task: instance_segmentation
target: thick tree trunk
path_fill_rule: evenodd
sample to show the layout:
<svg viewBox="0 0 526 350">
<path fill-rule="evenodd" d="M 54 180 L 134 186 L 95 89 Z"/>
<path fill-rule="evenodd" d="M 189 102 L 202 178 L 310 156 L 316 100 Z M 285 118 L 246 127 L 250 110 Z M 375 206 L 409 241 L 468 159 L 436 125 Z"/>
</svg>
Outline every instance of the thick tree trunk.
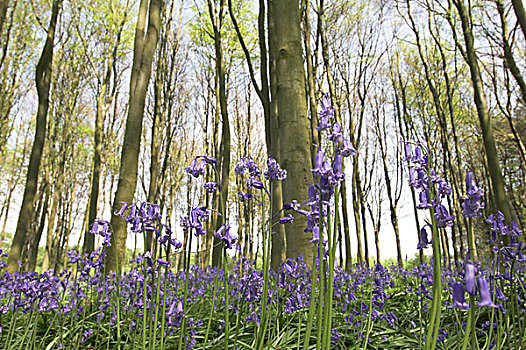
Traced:
<svg viewBox="0 0 526 350">
<path fill-rule="evenodd" d="M 40 167 L 41 160 L 45 139 L 47 123 L 47 115 L 49 104 L 49 95 L 52 71 L 53 45 L 57 20 L 62 1 L 60 0 L 54 0 L 53 3 L 51 17 L 46 40 L 43 50 L 36 69 L 36 84 L 39 100 L 36 121 L 36 130 L 27 173 L 26 184 L 16 230 L 9 254 L 7 271 L 12 273 L 18 270 L 18 261 L 20 260 L 22 248 L 25 243 L 27 231 L 34 213 L 34 201 Z"/>
<path fill-rule="evenodd" d="M 283 201 L 287 203 L 295 199 L 299 202 L 306 200 L 309 185 L 312 181 L 310 170 L 311 159 L 310 144 L 310 125 L 307 115 L 304 66 L 303 59 L 299 0 L 273 0 L 272 5 L 272 16 L 274 20 L 274 26 L 269 34 L 275 39 L 276 67 L 276 91 L 280 140 L 280 160 L 282 167 L 288 171 L 288 178 L 282 183 Z M 295 214 L 293 223 L 286 226 L 287 258 L 294 258 L 303 256 L 308 265 L 313 260 L 312 247 L 309 235 L 304 232 L 307 222 L 304 216 Z"/>
<path fill-rule="evenodd" d="M 130 88 L 129 107 L 122 150 L 118 184 L 112 208 L 113 212 L 119 211 L 122 202 L 132 203 L 134 196 L 137 182 L 138 160 L 142 131 L 142 125 L 146 94 L 150 78 L 152 62 L 161 26 L 161 16 L 162 0 L 150 0 L 148 5 L 148 0 L 141 0 L 134 44 L 134 57 L 130 82 Z M 127 229 L 125 219 L 112 215 L 111 226 L 113 230 L 112 243 L 107 252 L 105 271 L 116 271 L 118 258 L 119 268 L 123 265 L 126 248 Z M 148 28 L 145 34 L 146 16 L 148 15 Z"/>
</svg>

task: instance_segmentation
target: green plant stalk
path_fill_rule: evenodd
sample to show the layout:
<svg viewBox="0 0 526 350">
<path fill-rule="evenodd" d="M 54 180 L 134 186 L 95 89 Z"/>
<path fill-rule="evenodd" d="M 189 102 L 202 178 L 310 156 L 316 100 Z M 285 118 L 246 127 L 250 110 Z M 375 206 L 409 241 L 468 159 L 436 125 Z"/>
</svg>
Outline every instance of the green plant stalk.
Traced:
<svg viewBox="0 0 526 350">
<path fill-rule="evenodd" d="M 471 308 L 468 313 L 467 317 L 466 330 L 464 334 L 462 345 L 462 350 L 466 350 L 467 348 L 468 342 L 469 344 L 471 340 L 471 348 L 474 349 L 474 344 L 473 340 L 474 340 L 473 334 L 474 330 L 473 331 L 474 325 L 474 314 L 475 304 L 474 306 L 475 298 L 470 293 L 469 298 L 469 299 L 471 306 Z"/>
<path fill-rule="evenodd" d="M 433 251 L 433 298 L 430 316 L 430 321 L 428 328 L 425 345 L 425 350 L 434 350 L 436 347 L 438 332 L 440 326 L 441 306 L 442 289 L 441 274 L 441 257 L 440 238 L 435 218 L 435 211 L 431 208 L 430 210 L 432 223 Z"/>
<path fill-rule="evenodd" d="M 330 296 L 329 285 L 331 278 L 330 271 L 325 271 L 324 269 L 326 279 L 327 289 L 324 296 L 323 321 L 323 325 L 321 329 L 322 331 L 322 336 L 321 349 L 329 349 L 326 347 L 327 337 L 328 336 L 327 332 L 329 313 L 329 300 Z M 331 221 L 330 208 L 328 208 L 327 219 L 327 243 L 328 251 L 332 253 L 332 242 Z M 330 254 L 329 256 L 329 270 L 330 268 Z"/>
<path fill-rule="evenodd" d="M 214 280 L 214 285 L 212 302 L 210 314 L 208 321 L 203 344 L 207 344 L 209 333 L 211 327 L 212 317 L 215 310 L 215 305 L 216 295 L 218 287 L 218 280 L 219 270 L 220 269 L 216 268 L 216 274 Z"/>
<path fill-rule="evenodd" d="M 120 350 L 121 346 L 120 341 L 121 341 L 120 322 L 120 285 L 119 281 L 120 271 L 120 266 L 118 256 L 117 249 L 114 249 L 115 254 L 116 270 L 115 274 L 116 284 L 116 288 L 117 310 L 117 349 Z"/>
<path fill-rule="evenodd" d="M 229 324 L 229 294 L 227 262 L 227 255 L 226 246 L 223 241 L 223 267 L 224 265 L 223 272 L 224 277 L 225 299 L 225 342 L 224 344 L 225 350 L 228 350 L 230 325 Z"/>
<path fill-rule="evenodd" d="M 30 317 L 25 328 L 24 333 L 20 342 L 19 350 L 21 350 L 23 347 L 25 339 L 29 330 L 30 330 L 30 326 L 32 322 L 35 312 L 36 311 L 32 310 Z"/>
<path fill-rule="evenodd" d="M 334 273 L 336 249 L 337 230 L 337 226 L 339 218 L 338 214 L 339 214 L 338 208 L 339 202 L 339 186 L 336 187 L 335 194 L 335 213 L 334 215 L 332 233 L 329 226 L 328 242 L 329 256 L 328 292 L 327 301 L 325 307 L 326 312 L 325 329 L 325 336 L 324 349 L 330 349 L 331 345 L 332 325 L 332 311 L 334 288 Z M 330 219 L 328 224 L 330 226 Z"/>
<path fill-rule="evenodd" d="M 183 312 L 186 313 L 187 307 L 188 292 L 189 278 L 190 267 L 191 255 L 191 247 L 193 234 L 191 229 L 188 234 L 189 235 L 188 242 L 188 250 L 186 267 L 185 276 L 184 290 L 183 295 Z M 183 343 L 183 336 L 184 338 L 184 343 L 186 346 L 186 339 L 185 335 L 186 325 L 186 316 L 184 315 L 182 319 L 180 330 L 179 337 L 178 349 L 181 350 Z"/>
<path fill-rule="evenodd" d="M 14 328 L 16 328 L 16 323 L 15 319 L 16 310 L 13 310 L 12 313 L 10 325 L 9 331 L 8 333 L 7 344 L 11 344 L 11 339 L 13 335 L 14 331 Z M 10 303 L 6 304 L 9 305 L 9 304 Z"/>
<path fill-rule="evenodd" d="M 475 300 L 474 296 L 470 294 L 469 297 L 471 308 L 468 313 L 468 319 L 466 325 L 466 332 L 465 332 L 462 346 L 462 350 L 467 350 L 468 339 L 472 349 L 475 349 L 476 340 L 475 323 Z M 475 255 L 473 229 L 471 216 L 468 220 L 468 225 L 467 232 L 469 252 L 472 261 L 475 262 L 476 257 Z"/>
<path fill-rule="evenodd" d="M 366 327 L 366 335 L 364 341 L 363 349 L 367 349 L 367 343 L 368 345 L 370 332 L 372 329 L 372 325 L 371 321 L 372 317 L 372 286 L 371 286 L 369 294 L 369 308 L 368 319 Z"/>
<path fill-rule="evenodd" d="M 316 350 L 320 350 L 323 334 L 322 335 L 323 315 L 323 306 L 325 287 L 325 273 L 324 262 L 323 239 L 323 228 L 322 221 L 323 205 L 320 201 L 319 230 L 318 244 L 319 276 L 319 302 L 317 306 L 318 313 L 317 326 L 318 327 L 317 332 Z"/>
<path fill-rule="evenodd" d="M 315 312 L 316 304 L 316 300 L 315 296 L 316 292 L 316 260 L 316 245 L 313 245 L 313 256 L 311 284 L 311 292 L 309 302 L 309 308 L 307 321 L 307 325 L 304 343 L 303 350 L 308 350 L 310 339 L 313 321 Z"/>
<path fill-rule="evenodd" d="M 165 330 L 165 326 L 166 304 L 167 300 L 166 296 L 167 282 L 167 276 L 168 266 L 165 267 L 165 272 L 163 282 L 163 306 L 162 311 L 161 332 L 161 350 L 164 350 Z M 167 244 L 166 253 L 167 261 L 170 261 L 169 256 L 169 244 Z"/>
<path fill-rule="evenodd" d="M 260 323 L 261 327 L 259 328 L 257 336 L 256 349 L 258 350 L 262 348 L 266 330 L 267 308 L 268 280 L 270 261 L 269 257 L 270 237 L 267 237 L 265 226 L 266 221 L 266 217 L 264 209 L 265 206 L 264 195 L 263 193 L 262 200 L 263 203 L 262 208 L 262 216 L 263 228 L 262 232 L 263 238 L 263 285 L 261 299 L 261 314 Z M 272 195 L 270 198 L 270 204 L 272 207 Z M 271 225 L 269 225 L 269 233 L 271 229 Z M 271 213 L 269 221 L 272 217 Z"/>
<path fill-rule="evenodd" d="M 146 262 L 143 258 L 143 272 L 144 270 L 143 279 L 143 314 L 142 335 L 142 350 L 146 350 L 146 326 L 147 312 L 146 308 L 147 302 L 147 286 L 146 288 L 147 280 L 147 275 Z"/>
<path fill-rule="evenodd" d="M 150 337 L 151 341 L 151 349 L 153 349 L 157 338 L 156 336 L 157 330 L 158 316 L 159 310 L 160 290 L 160 280 L 161 272 L 159 268 L 157 279 L 156 293 L 155 310 L 155 316 L 153 322 L 155 323 L 153 333 L 153 337 Z M 163 318 L 164 320 L 164 316 L 163 314 Z M 164 312 L 164 307 L 163 310 Z"/>
<path fill-rule="evenodd" d="M 146 326 L 147 312 L 146 308 L 147 302 L 147 275 L 146 260 L 143 254 L 143 313 L 142 334 L 142 350 L 146 350 Z M 144 230 L 143 229 L 143 234 L 144 242 L 146 242 L 146 234 Z"/>
</svg>

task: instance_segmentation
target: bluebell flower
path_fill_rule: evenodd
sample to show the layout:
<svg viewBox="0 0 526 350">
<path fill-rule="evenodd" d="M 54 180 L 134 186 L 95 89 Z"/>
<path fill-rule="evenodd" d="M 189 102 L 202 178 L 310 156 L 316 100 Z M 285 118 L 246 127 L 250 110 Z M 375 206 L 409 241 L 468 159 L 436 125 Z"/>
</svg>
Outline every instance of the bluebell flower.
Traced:
<svg viewBox="0 0 526 350">
<path fill-rule="evenodd" d="M 476 267 L 473 263 L 469 262 L 465 264 L 464 269 L 464 276 L 466 287 L 467 292 L 472 295 L 476 295 L 475 284 L 475 276 L 477 272 L 477 268 Z"/>
<path fill-rule="evenodd" d="M 197 158 L 194 158 L 189 166 L 185 168 L 185 172 L 197 178 L 200 176 L 205 174 L 205 170 L 206 162 L 202 161 L 200 161 L 199 157 L 195 157 Z"/>
<path fill-rule="evenodd" d="M 266 179 L 270 181 L 282 181 L 286 179 L 287 178 L 287 174 L 286 170 L 282 169 L 275 159 L 273 157 L 269 157 L 269 159 L 267 165 L 267 169 L 264 174 L 265 178 Z"/>
<path fill-rule="evenodd" d="M 492 300 L 490 292 L 486 279 L 482 276 L 478 278 L 478 285 L 480 294 L 480 298 L 478 303 L 477 305 L 478 307 L 482 307 L 486 306 L 494 308 L 498 308 L 498 305 L 495 305 Z"/>
<path fill-rule="evenodd" d="M 350 140 L 346 139 L 343 139 L 343 140 L 340 147 L 340 154 L 344 157 L 355 156 L 357 153 L 356 149 L 353 146 Z"/>
<path fill-rule="evenodd" d="M 253 197 L 254 196 L 250 193 L 248 193 L 238 192 L 238 196 L 239 200 L 243 202 L 243 201 L 247 201 L 252 199 Z"/>
<path fill-rule="evenodd" d="M 293 221 L 293 217 L 290 213 L 288 216 L 282 217 L 278 220 L 279 224 L 285 224 L 292 223 Z"/>
<path fill-rule="evenodd" d="M 484 194 L 484 190 L 477 185 L 473 178 L 473 172 L 469 169 L 466 174 L 466 187 L 467 197 L 463 198 L 463 204 L 462 202 L 463 212 L 463 216 L 468 217 L 478 217 L 480 214 L 480 210 L 484 208 L 484 203 L 482 200 Z"/>
<path fill-rule="evenodd" d="M 435 214 L 434 214 L 437 225 L 440 228 L 444 228 L 453 225 L 453 221 L 455 217 L 454 215 L 450 215 L 447 209 L 444 205 L 440 204 L 435 208 Z"/>
<path fill-rule="evenodd" d="M 231 249 L 237 241 L 237 237 L 231 235 L 230 232 L 230 225 L 228 224 L 224 224 L 220 226 L 220 228 L 214 233 L 214 237 L 215 236 L 223 241 L 227 249 Z"/>
<path fill-rule="evenodd" d="M 453 303 L 448 307 L 454 307 L 462 309 L 470 309 L 469 305 L 466 301 L 465 295 L 466 291 L 463 284 L 459 283 L 455 283 L 454 285 L 453 283 Z"/>
<path fill-rule="evenodd" d="M 209 182 L 204 184 L 203 186 L 206 190 L 208 193 L 212 193 L 216 191 L 218 188 L 220 191 L 220 186 L 215 181 L 211 181 Z"/>
<path fill-rule="evenodd" d="M 420 239 L 417 246 L 417 249 L 426 249 L 431 243 L 432 245 L 432 240 L 429 240 L 428 237 L 427 231 L 425 226 L 421 228 L 420 233 L 419 235 Z"/>
<path fill-rule="evenodd" d="M 322 96 L 321 103 L 321 110 L 319 114 L 320 116 L 320 121 L 319 126 L 316 127 L 317 130 L 320 131 L 328 129 L 331 127 L 329 119 L 333 117 L 334 117 L 334 110 L 331 106 L 330 98 L 328 94 L 327 93 Z"/>
</svg>

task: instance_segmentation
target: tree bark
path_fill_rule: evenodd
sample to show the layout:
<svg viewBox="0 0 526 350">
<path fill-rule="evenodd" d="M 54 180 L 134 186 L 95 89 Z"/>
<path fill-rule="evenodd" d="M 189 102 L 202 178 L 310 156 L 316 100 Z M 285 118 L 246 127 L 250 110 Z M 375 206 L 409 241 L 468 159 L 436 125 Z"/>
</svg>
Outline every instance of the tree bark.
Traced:
<svg viewBox="0 0 526 350">
<path fill-rule="evenodd" d="M 122 150 L 118 184 L 112 208 L 113 212 L 119 211 L 122 202 L 132 203 L 134 197 L 137 180 L 138 160 L 142 131 L 142 125 L 146 94 L 150 78 L 152 62 L 161 27 L 161 16 L 162 0 L 150 0 L 148 5 L 148 0 L 141 0 L 134 42 L 134 57 L 130 82 L 130 88 L 129 107 Z M 111 221 L 111 226 L 113 230 L 111 245 L 108 249 L 106 259 L 106 272 L 117 271 L 117 258 L 121 268 L 124 261 L 126 247 L 127 229 L 125 220 L 120 217 L 113 215 Z M 145 33 L 145 29 L 147 16 L 148 14 L 148 27 Z"/>
<path fill-rule="evenodd" d="M 523 5 L 522 0 L 512 0 L 511 2 L 518 21 L 525 38 L 526 40 L 526 12 Z"/>
<path fill-rule="evenodd" d="M 272 5 L 272 16 L 274 20 L 274 27 L 269 29 L 269 34 L 275 40 L 276 66 L 276 91 L 279 128 L 280 159 L 282 167 L 287 170 L 288 178 L 282 183 L 283 201 L 287 203 L 295 199 L 299 202 L 306 200 L 309 185 L 312 181 L 310 170 L 311 159 L 310 144 L 310 134 L 309 130 L 310 126 L 307 114 L 305 83 L 305 75 L 303 63 L 303 57 L 299 0 L 273 0 Z M 304 216 L 295 214 L 293 223 L 286 226 L 287 258 L 294 258 L 303 256 L 307 264 L 311 263 L 313 258 L 312 247 L 309 235 L 304 232 L 307 221 Z"/>
<path fill-rule="evenodd" d="M 39 101 L 36 119 L 36 130 L 28 168 L 25 188 L 21 207 L 15 233 L 9 254 L 7 271 L 13 273 L 19 269 L 18 262 L 21 257 L 21 252 L 25 242 L 28 228 L 34 213 L 34 201 L 37 185 L 41 159 L 45 141 L 47 122 L 47 115 L 49 104 L 49 95 L 52 71 L 53 49 L 53 44 L 57 20 L 62 0 L 53 0 L 52 12 L 46 40 L 43 50 L 36 69 L 36 84 Z"/>
</svg>

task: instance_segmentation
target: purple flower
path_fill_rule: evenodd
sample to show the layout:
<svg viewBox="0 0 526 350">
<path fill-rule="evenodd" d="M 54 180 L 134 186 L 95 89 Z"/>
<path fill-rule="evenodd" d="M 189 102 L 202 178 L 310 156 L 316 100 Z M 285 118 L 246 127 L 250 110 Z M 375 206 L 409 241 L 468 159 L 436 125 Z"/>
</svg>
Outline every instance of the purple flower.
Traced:
<svg viewBox="0 0 526 350">
<path fill-rule="evenodd" d="M 118 216 L 122 218 L 124 218 L 124 213 L 128 207 L 128 203 L 126 202 L 119 202 L 122 203 L 122 206 L 120 210 L 114 213 L 114 215 Z"/>
<path fill-rule="evenodd" d="M 338 123 L 334 123 L 332 127 L 331 133 L 328 135 L 328 139 L 334 142 L 334 143 L 339 142 L 343 140 L 343 137 L 341 131 L 341 125 Z"/>
<path fill-rule="evenodd" d="M 470 308 L 469 304 L 465 301 L 465 290 L 464 286 L 460 283 L 456 283 L 454 284 L 453 285 L 453 290 L 452 294 L 453 300 L 452 305 L 448 306 L 450 307 L 466 309 Z"/>
<path fill-rule="evenodd" d="M 482 202 L 482 198 L 484 194 L 484 190 L 481 188 L 479 188 L 473 178 L 473 172 L 469 170 L 466 174 L 466 190 L 468 197 L 463 198 L 462 208 L 463 206 L 463 212 L 462 212 L 465 217 L 478 217 L 480 214 L 480 210 L 484 208 L 484 203 Z"/>
<path fill-rule="evenodd" d="M 170 262 L 166 260 L 159 258 L 158 257 L 157 261 L 160 265 L 165 266 L 170 266 Z"/>
<path fill-rule="evenodd" d="M 197 178 L 201 175 L 205 175 L 205 168 L 206 162 L 202 161 L 200 161 L 199 157 L 195 157 L 197 158 L 194 158 L 189 166 L 185 168 L 185 172 Z"/>
<path fill-rule="evenodd" d="M 404 146 L 404 155 L 402 158 L 403 161 L 410 161 L 412 156 L 412 147 L 410 143 L 406 143 Z"/>
<path fill-rule="evenodd" d="M 250 177 L 246 179 L 246 183 L 249 188 L 262 189 L 264 188 L 264 186 L 262 182 L 256 178 L 252 177 Z"/>
<path fill-rule="evenodd" d="M 340 155 L 336 155 L 335 158 L 333 166 L 333 171 L 335 180 L 337 181 L 341 181 L 344 179 L 344 175 L 342 172 L 342 156 Z"/>
<path fill-rule="evenodd" d="M 286 179 L 287 178 L 287 174 L 286 170 L 281 169 L 279 164 L 277 162 L 273 157 L 269 157 L 269 159 L 267 165 L 267 169 L 264 174 L 265 178 L 266 179 L 270 181 L 282 181 Z"/>
<path fill-rule="evenodd" d="M 233 248 L 233 246 L 237 241 L 238 238 L 230 234 L 230 225 L 228 224 L 224 224 L 220 226 L 220 228 L 214 234 L 217 238 L 221 239 L 225 244 L 226 248 L 229 249 Z"/>
<path fill-rule="evenodd" d="M 253 197 L 253 195 L 249 193 L 238 192 L 238 196 L 239 200 L 243 202 L 243 201 L 247 201 L 252 199 Z"/>
<path fill-rule="evenodd" d="M 440 204 L 435 208 L 435 214 L 434 214 L 437 225 L 440 228 L 444 228 L 448 226 L 452 226 L 453 225 L 453 221 L 455 217 L 454 215 L 450 215 L 447 209 L 444 205 Z"/>
<path fill-rule="evenodd" d="M 320 131 L 328 129 L 331 127 L 328 119 L 334 116 L 334 110 L 331 106 L 331 104 L 329 94 L 325 93 L 327 94 L 324 94 L 321 100 L 321 104 L 322 108 L 319 114 L 320 116 L 320 121 L 319 126 L 316 127 L 317 130 Z"/>
<path fill-rule="evenodd" d="M 425 226 L 421 228 L 420 233 L 420 241 L 418 242 L 417 249 L 424 249 L 428 247 L 428 245 L 432 244 L 432 240 L 428 240 L 428 235 Z"/>
<path fill-rule="evenodd" d="M 344 157 L 355 156 L 357 153 L 356 149 L 353 146 L 350 140 L 346 139 L 343 139 L 340 150 L 341 155 Z"/>
<path fill-rule="evenodd" d="M 208 193 L 212 193 L 216 191 L 219 187 L 220 190 L 220 186 L 215 181 L 211 181 L 209 182 L 204 184 L 203 186 L 206 190 Z"/>
<path fill-rule="evenodd" d="M 293 217 L 290 213 L 289 215 L 284 217 L 280 218 L 278 222 L 280 223 L 278 224 L 285 224 L 292 223 L 293 221 Z"/>
<path fill-rule="evenodd" d="M 486 279 L 482 276 L 478 278 L 478 283 L 480 295 L 480 299 L 477 305 L 478 307 L 482 307 L 486 306 L 496 308 L 499 306 L 494 304 L 491 298 L 490 292 Z"/>
<path fill-rule="evenodd" d="M 464 271 L 465 275 L 464 275 L 466 287 L 467 292 L 472 295 L 476 295 L 475 284 L 475 276 L 477 272 L 477 269 L 475 265 L 469 262 L 465 264 Z"/>
</svg>

